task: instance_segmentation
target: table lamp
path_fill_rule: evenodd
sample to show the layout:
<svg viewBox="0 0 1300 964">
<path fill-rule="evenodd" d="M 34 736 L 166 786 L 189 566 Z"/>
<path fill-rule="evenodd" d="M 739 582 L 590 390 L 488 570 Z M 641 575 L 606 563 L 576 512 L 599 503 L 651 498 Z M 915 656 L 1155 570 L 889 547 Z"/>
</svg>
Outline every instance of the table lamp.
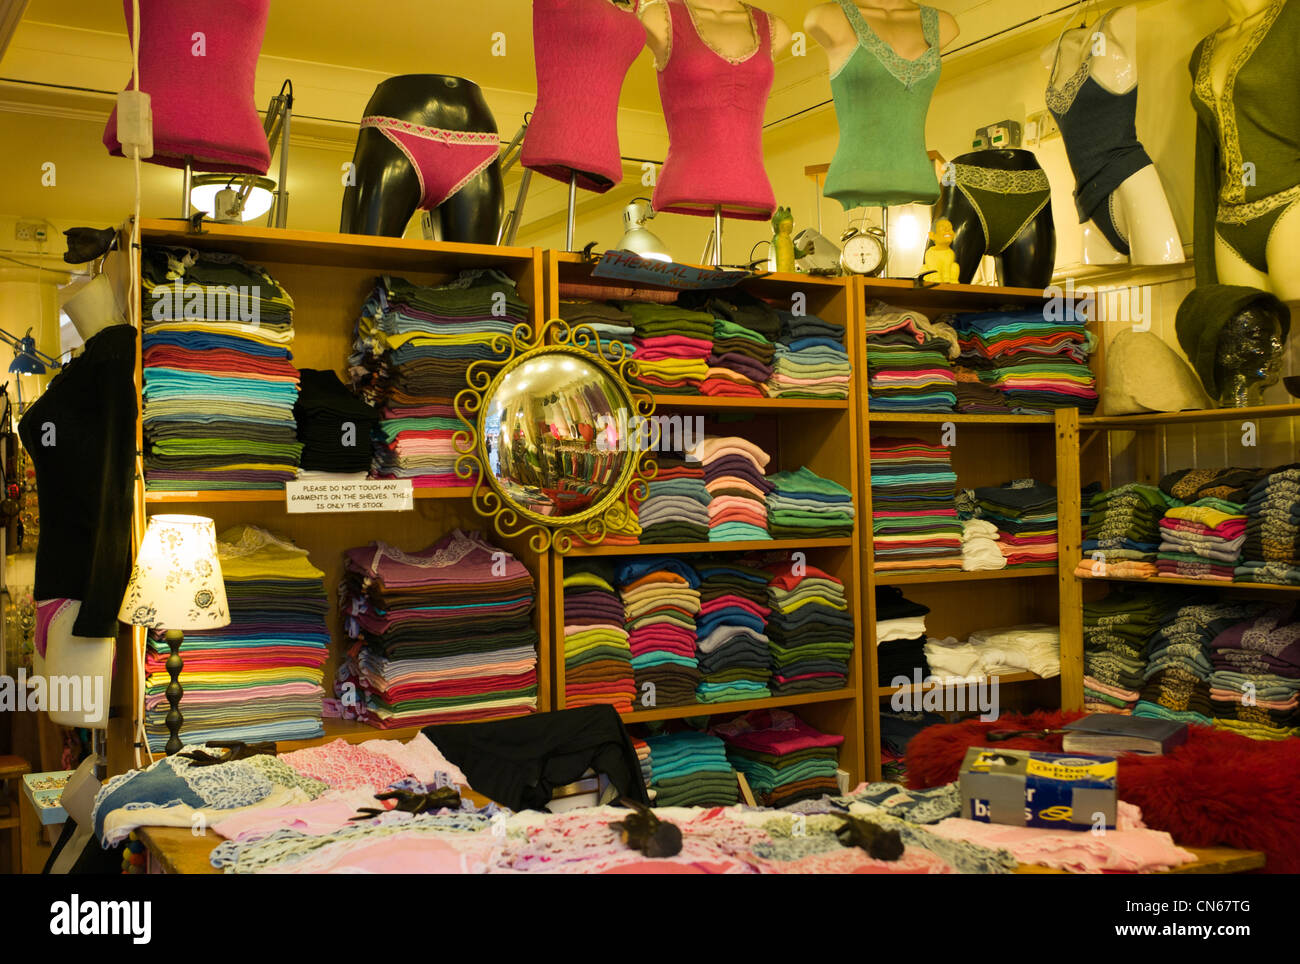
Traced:
<svg viewBox="0 0 1300 964">
<path fill-rule="evenodd" d="M 165 664 L 171 679 L 165 693 L 170 708 L 166 720 L 169 736 L 164 752 L 170 756 L 182 749 L 180 730 L 183 720 L 179 707 L 183 691 L 178 679 L 184 664 L 179 652 L 184 631 L 214 629 L 229 625 L 230 618 L 217 549 L 214 521 L 204 517 L 184 515 L 157 515 L 150 517 L 118 617 L 128 624 L 164 631 L 170 654 Z"/>
</svg>

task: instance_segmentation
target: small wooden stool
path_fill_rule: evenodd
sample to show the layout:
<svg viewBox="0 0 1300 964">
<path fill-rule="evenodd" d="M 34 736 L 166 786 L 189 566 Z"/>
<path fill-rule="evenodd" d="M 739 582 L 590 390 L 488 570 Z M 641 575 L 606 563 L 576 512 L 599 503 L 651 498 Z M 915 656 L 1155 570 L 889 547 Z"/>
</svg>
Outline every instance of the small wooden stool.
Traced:
<svg viewBox="0 0 1300 964">
<path fill-rule="evenodd" d="M 7 755 L 0 757 L 0 831 L 9 831 L 11 850 L 10 858 L 11 866 L 10 872 L 14 874 L 22 874 L 20 818 L 21 793 L 16 781 L 31 771 L 31 767 L 27 760 L 17 756 Z"/>
</svg>

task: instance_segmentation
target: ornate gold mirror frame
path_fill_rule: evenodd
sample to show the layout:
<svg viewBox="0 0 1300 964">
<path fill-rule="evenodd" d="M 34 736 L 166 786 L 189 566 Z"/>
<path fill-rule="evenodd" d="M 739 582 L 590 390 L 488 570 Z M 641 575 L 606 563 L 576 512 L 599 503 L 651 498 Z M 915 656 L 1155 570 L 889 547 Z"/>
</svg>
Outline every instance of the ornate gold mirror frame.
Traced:
<svg viewBox="0 0 1300 964">
<path fill-rule="evenodd" d="M 588 325 L 571 326 L 558 318 L 545 323 L 536 333 L 528 323 L 517 325 L 510 335 L 495 335 L 491 347 L 502 359 L 472 363 L 467 372 L 468 387 L 455 397 L 455 411 L 465 428 L 454 433 L 457 478 L 475 481 L 471 499 L 474 510 L 492 520 L 496 532 L 505 537 L 527 536 L 533 550 L 567 553 L 578 544 L 599 545 L 610 532 L 625 531 L 636 517 L 631 502 L 644 500 L 657 469 L 653 456 L 658 434 L 651 392 L 626 381 L 637 369 L 624 344 L 613 340 L 602 350 L 598 333 Z"/>
</svg>

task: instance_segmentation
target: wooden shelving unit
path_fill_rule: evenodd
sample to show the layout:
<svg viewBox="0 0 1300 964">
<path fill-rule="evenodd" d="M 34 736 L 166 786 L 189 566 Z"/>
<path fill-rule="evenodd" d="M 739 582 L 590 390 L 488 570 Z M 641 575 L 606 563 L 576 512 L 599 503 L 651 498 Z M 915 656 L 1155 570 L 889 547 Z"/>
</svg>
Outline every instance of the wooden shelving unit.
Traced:
<svg viewBox="0 0 1300 964">
<path fill-rule="evenodd" d="M 852 538 L 807 539 L 579 548 L 571 556 L 701 555 L 762 551 L 807 552 L 808 562 L 843 580 L 857 630 L 848 686 L 841 690 L 752 700 L 639 709 L 624 715 L 625 722 L 636 723 L 706 716 L 729 716 L 761 708 L 788 707 L 820 730 L 845 736 L 839 762 L 855 783 L 869 774 L 864 755 L 870 744 L 864 719 L 862 638 L 866 608 L 861 593 L 860 527 Z M 768 473 L 804 466 L 851 489 L 860 521 L 863 513 L 857 456 L 858 424 L 855 410 L 857 390 L 844 400 L 726 398 L 656 395 L 656 413 L 687 412 L 705 416 L 708 434 L 735 434 L 751 438 L 773 457 Z M 740 287 L 766 300 L 788 303 L 797 292 L 807 297 L 807 312 L 847 328 L 846 344 L 856 377 L 862 369 L 856 323 L 859 303 L 851 280 L 774 274 L 747 281 Z M 561 284 L 623 286 L 592 277 L 591 265 L 573 253 L 545 252 L 548 311 L 558 315 Z M 555 617 L 554 639 L 563 640 L 563 585 L 565 557 L 553 556 L 551 611 Z M 554 648 L 555 707 L 565 707 L 564 651 L 558 641 Z"/>
<path fill-rule="evenodd" d="M 1060 625 L 1062 675 L 1046 680 L 1030 673 L 999 677 L 999 685 L 1016 684 L 1010 692 L 999 692 L 1002 710 L 1082 706 L 1082 626 L 1078 615 L 1081 593 L 1073 574 L 1079 543 L 1078 410 L 1065 408 L 1051 415 L 874 412 L 868 407 L 865 370 L 861 377 L 859 403 L 863 535 L 862 551 L 863 594 L 869 614 L 863 642 L 866 649 L 864 699 L 868 733 L 868 770 L 873 780 L 880 777 L 879 713 L 883 702 L 915 687 L 882 685 L 878 679 L 874 603 L 876 586 L 905 586 L 907 597 L 930 607 L 927 635 L 965 639 L 974 631 L 1034 622 Z M 970 572 L 877 571 L 869 525 L 871 508 L 870 451 L 872 436 L 918 437 L 937 443 L 945 426 L 956 428 L 956 443 L 950 452 L 960 488 L 996 486 L 1018 478 L 1034 478 L 1058 488 L 1058 562 L 1057 566 Z M 863 313 L 872 300 L 935 317 L 944 313 L 1042 306 L 1045 294 L 1040 290 L 957 285 L 917 288 L 908 281 L 866 278 L 856 280 Z M 865 342 L 858 348 L 865 360 Z"/>
<path fill-rule="evenodd" d="M 144 220 L 141 225 L 142 243 L 230 252 L 267 269 L 295 300 L 293 362 L 298 367 L 343 371 L 352 340 L 354 323 L 377 275 L 394 274 L 424 285 L 452 281 L 462 269 L 496 268 L 513 278 L 523 299 L 533 306 L 531 322 L 540 322 L 545 314 L 541 256 L 539 250 L 207 224 L 196 235 L 180 220 Z M 148 515 L 187 506 L 214 519 L 218 531 L 237 523 L 252 523 L 287 537 L 309 552 L 312 563 L 325 572 L 325 585 L 331 601 L 331 657 L 325 668 L 324 688 L 329 696 L 344 641 L 337 608 L 343 549 L 380 540 L 409 551 L 422 549 L 455 528 L 478 529 L 518 557 L 533 572 L 537 588 L 535 619 L 540 635 L 538 662 L 539 709 L 550 709 L 551 628 L 549 566 L 546 556 L 532 552 L 525 541 L 496 538 L 489 523 L 470 509 L 468 488 L 416 489 L 414 512 L 311 515 L 286 513 L 283 490 L 146 492 L 142 479 L 136 483 L 134 523 L 137 540 L 143 532 Z M 119 772 L 133 765 L 135 707 L 131 687 L 135 674 L 143 674 L 130 633 L 122 634 L 116 664 L 133 670 L 115 674 L 110 729 L 110 772 Z M 415 728 L 387 730 L 336 720 L 326 722 L 327 739 L 405 738 L 414 734 Z M 137 447 L 143 452 L 142 423 L 137 421 Z M 141 360 L 137 357 L 136 382 L 141 385 Z"/>
</svg>

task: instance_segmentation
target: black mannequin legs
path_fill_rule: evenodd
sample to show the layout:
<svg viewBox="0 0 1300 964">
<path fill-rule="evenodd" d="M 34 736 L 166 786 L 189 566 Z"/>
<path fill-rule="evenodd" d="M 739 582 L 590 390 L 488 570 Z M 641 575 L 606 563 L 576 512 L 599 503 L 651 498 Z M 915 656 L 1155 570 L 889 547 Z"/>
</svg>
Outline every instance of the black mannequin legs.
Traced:
<svg viewBox="0 0 1300 964">
<path fill-rule="evenodd" d="M 959 156 L 945 173 L 941 196 L 934 210 L 934 218 L 948 218 L 956 233 L 952 247 L 957 259 L 961 283 L 971 283 L 982 257 L 989 253 L 999 260 L 1003 286 L 1042 288 L 1050 283 L 1055 261 L 1056 239 L 1046 178 L 1032 152 L 1020 150 L 988 150 Z"/>
<path fill-rule="evenodd" d="M 359 133 L 353 161 L 354 183 L 344 188 L 340 232 L 400 237 L 426 192 L 420 176 L 430 183 L 448 172 L 442 164 L 417 172 L 416 164 L 423 158 L 420 153 L 410 154 L 377 127 L 363 127 Z M 460 78 L 437 75 L 403 75 L 387 79 L 377 87 L 366 107 L 365 116 L 387 118 L 444 131 L 497 133 L 496 123 L 478 87 Z M 496 244 L 504 212 L 504 187 L 498 159 L 474 175 L 431 212 L 436 240 Z M 421 142 L 407 138 L 417 152 Z M 459 181 L 452 168 L 451 185 Z"/>
</svg>

